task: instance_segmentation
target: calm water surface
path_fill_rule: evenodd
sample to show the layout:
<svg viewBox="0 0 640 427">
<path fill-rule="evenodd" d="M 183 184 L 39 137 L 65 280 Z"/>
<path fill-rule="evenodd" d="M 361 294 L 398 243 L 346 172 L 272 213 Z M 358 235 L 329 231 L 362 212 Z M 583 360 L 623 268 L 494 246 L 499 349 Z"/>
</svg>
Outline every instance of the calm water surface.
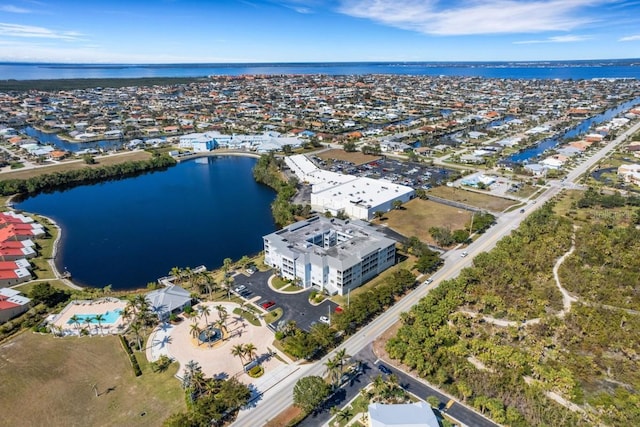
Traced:
<svg viewBox="0 0 640 427">
<path fill-rule="evenodd" d="M 76 283 L 96 287 L 112 284 L 114 289 L 130 289 L 144 287 L 147 283 L 167 274 L 173 266 L 193 267 L 203 264 L 210 268 L 218 267 L 226 257 L 237 259 L 244 255 L 253 255 L 262 249 L 262 236 L 276 230 L 270 209 L 275 193 L 269 188 L 254 181 L 251 171 L 256 162 L 254 158 L 226 156 L 187 161 L 165 171 L 151 173 L 128 179 L 78 187 L 65 191 L 39 195 L 16 204 L 16 208 L 45 215 L 55 219 L 64 231 L 57 263 L 60 270 L 69 269 Z"/>
<path fill-rule="evenodd" d="M 520 62 L 395 62 L 285 63 L 223 64 L 153 64 L 149 65 L 133 64 L 60 64 L 30 63 L 0 63 L 0 79 L 32 80 L 37 79 L 105 78 L 172 77 L 202 77 L 212 75 L 239 75 L 262 74 L 266 75 L 299 74 L 349 75 L 370 74 L 473 76 L 492 78 L 547 79 L 636 78 L 640 78 L 640 59 L 623 59 L 615 60 Z"/>
</svg>

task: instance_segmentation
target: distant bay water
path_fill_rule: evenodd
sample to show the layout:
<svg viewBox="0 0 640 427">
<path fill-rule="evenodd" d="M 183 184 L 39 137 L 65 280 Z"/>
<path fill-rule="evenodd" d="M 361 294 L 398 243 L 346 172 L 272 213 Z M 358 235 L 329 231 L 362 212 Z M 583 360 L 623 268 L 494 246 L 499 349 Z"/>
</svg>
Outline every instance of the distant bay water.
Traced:
<svg viewBox="0 0 640 427">
<path fill-rule="evenodd" d="M 14 79 L 19 80 L 89 78 L 186 77 L 201 77 L 213 75 L 268 75 L 301 74 L 350 75 L 367 74 L 425 75 L 436 76 L 474 76 L 492 78 L 543 79 L 640 78 L 640 59 L 621 59 L 617 60 L 516 62 L 363 62 L 341 63 L 264 63 L 242 64 L 74 64 L 30 63 L 0 63 L 0 80 Z"/>
<path fill-rule="evenodd" d="M 262 250 L 262 236 L 276 229 L 269 207 L 276 194 L 273 190 L 254 181 L 251 171 L 257 159 L 248 157 L 226 156 L 186 161 L 165 171 L 150 173 L 126 179 L 76 187 L 68 190 L 38 195 L 15 204 L 16 208 L 45 215 L 54 219 L 63 228 L 63 238 L 56 264 L 61 271 L 68 270 L 76 283 L 93 287 L 112 285 L 114 289 L 131 289 L 140 288 L 166 274 L 174 267 L 195 267 L 203 264 L 210 268 L 218 268 L 226 257 L 236 260 L 245 255 L 252 255 Z"/>
</svg>

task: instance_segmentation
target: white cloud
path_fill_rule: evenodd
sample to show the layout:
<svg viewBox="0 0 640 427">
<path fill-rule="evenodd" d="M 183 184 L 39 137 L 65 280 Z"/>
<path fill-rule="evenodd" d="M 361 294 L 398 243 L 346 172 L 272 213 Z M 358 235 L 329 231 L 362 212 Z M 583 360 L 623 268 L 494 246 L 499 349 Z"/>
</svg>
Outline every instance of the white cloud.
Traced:
<svg viewBox="0 0 640 427">
<path fill-rule="evenodd" d="M 636 41 L 640 40 L 640 35 L 631 35 L 633 36 L 628 36 L 620 38 L 618 41 L 624 42 L 629 41 Z"/>
<path fill-rule="evenodd" d="M 429 0 L 342 0 L 339 12 L 350 16 L 368 19 L 390 26 L 435 35 L 460 35 L 514 33 L 531 33 L 549 31 L 568 31 L 594 20 L 580 13 L 586 8 L 610 2 L 607 0 L 535 0 L 529 1 L 507 0 L 464 0 L 453 2 Z"/>
<path fill-rule="evenodd" d="M 4 5 L 0 6 L 0 12 L 17 13 L 22 14 L 31 13 L 31 10 L 12 5 Z"/>
<path fill-rule="evenodd" d="M 301 14 L 309 14 L 314 13 L 315 9 L 321 6 L 322 1 L 318 0 L 274 0 L 275 3 Z"/>
<path fill-rule="evenodd" d="M 512 44 L 527 44 L 550 43 L 564 43 L 579 42 L 589 40 L 593 38 L 591 36 L 573 35 L 564 35 L 562 36 L 556 36 L 550 37 L 546 39 L 534 40 L 516 41 Z"/>
<path fill-rule="evenodd" d="M 18 37 L 27 38 L 45 38 L 47 39 L 78 40 L 83 34 L 73 31 L 57 31 L 42 27 L 7 23 L 0 23 L 0 36 Z"/>
</svg>

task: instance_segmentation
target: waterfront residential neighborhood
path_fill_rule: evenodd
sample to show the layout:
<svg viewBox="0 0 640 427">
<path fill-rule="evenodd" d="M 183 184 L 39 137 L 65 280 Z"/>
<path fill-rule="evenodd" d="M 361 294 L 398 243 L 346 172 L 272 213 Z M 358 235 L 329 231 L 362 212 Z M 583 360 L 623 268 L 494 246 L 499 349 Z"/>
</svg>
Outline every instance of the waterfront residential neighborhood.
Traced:
<svg viewBox="0 0 640 427">
<path fill-rule="evenodd" d="M 84 87 L 75 89 L 0 90 L 0 187 L 4 209 L 0 214 L 0 357 L 9 371 L 0 399 L 13 405 L 35 393 L 42 393 L 30 415 L 2 407 L 8 423 L 41 424 L 52 410 L 57 424 L 113 425 L 366 426 L 624 425 L 636 421 L 638 374 L 638 244 L 640 207 L 640 82 L 636 79 L 533 79 L 365 74 L 351 75 L 269 75 L 211 76 L 180 84 Z M 89 192 L 114 180 L 135 180 L 151 170 L 165 195 L 169 186 L 224 186 L 236 189 L 236 217 L 206 218 L 175 196 L 158 209 L 150 194 L 136 194 L 135 201 L 148 207 L 145 217 L 159 237 L 146 245 L 170 244 L 170 251 L 214 252 L 209 246 L 252 248 L 243 256 L 164 268 L 167 273 L 131 287 L 78 282 L 64 262 L 65 233 L 74 233 L 74 221 L 62 222 L 20 209 L 25 197 L 55 196 L 82 186 Z M 244 184 L 221 168 L 240 156 L 252 161 L 252 179 L 269 187 L 274 229 L 239 241 L 206 241 L 201 249 L 184 245 L 186 235 L 204 236 L 203 228 L 247 228 Z M 118 251 L 101 251 L 102 260 L 125 277 L 128 268 L 119 258 L 145 259 L 131 242 L 117 242 Z M 185 165 L 197 165 L 176 182 L 162 181 L 162 174 Z M 105 207 L 117 223 L 127 208 Z M 48 396 L 58 393 L 61 400 L 53 410 Z M 56 371 L 59 381 L 38 373 Z M 215 181 L 201 181 L 203 175 L 215 176 Z M 75 215 L 92 215 L 82 207 Z M 92 244 L 85 251 L 102 250 Z"/>
</svg>

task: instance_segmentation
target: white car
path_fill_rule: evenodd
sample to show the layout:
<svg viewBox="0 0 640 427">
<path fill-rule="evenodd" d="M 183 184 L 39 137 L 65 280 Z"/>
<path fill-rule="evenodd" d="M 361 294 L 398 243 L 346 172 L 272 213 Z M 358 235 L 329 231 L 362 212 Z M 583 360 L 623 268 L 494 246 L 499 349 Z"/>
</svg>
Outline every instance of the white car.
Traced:
<svg viewBox="0 0 640 427">
<path fill-rule="evenodd" d="M 428 278 L 427 281 L 426 279 L 424 283 L 423 281 L 423 284 L 427 284 L 427 285 L 432 283 L 434 279 L 432 278 Z"/>
<path fill-rule="evenodd" d="M 321 320 L 319 321 L 328 325 L 329 323 L 330 325 L 330 321 L 328 317 L 326 316 L 320 316 L 319 320 Z"/>
<path fill-rule="evenodd" d="M 460 256 L 463 257 L 464 257 L 468 256 L 468 252 L 464 251 L 463 251 Z"/>
</svg>

